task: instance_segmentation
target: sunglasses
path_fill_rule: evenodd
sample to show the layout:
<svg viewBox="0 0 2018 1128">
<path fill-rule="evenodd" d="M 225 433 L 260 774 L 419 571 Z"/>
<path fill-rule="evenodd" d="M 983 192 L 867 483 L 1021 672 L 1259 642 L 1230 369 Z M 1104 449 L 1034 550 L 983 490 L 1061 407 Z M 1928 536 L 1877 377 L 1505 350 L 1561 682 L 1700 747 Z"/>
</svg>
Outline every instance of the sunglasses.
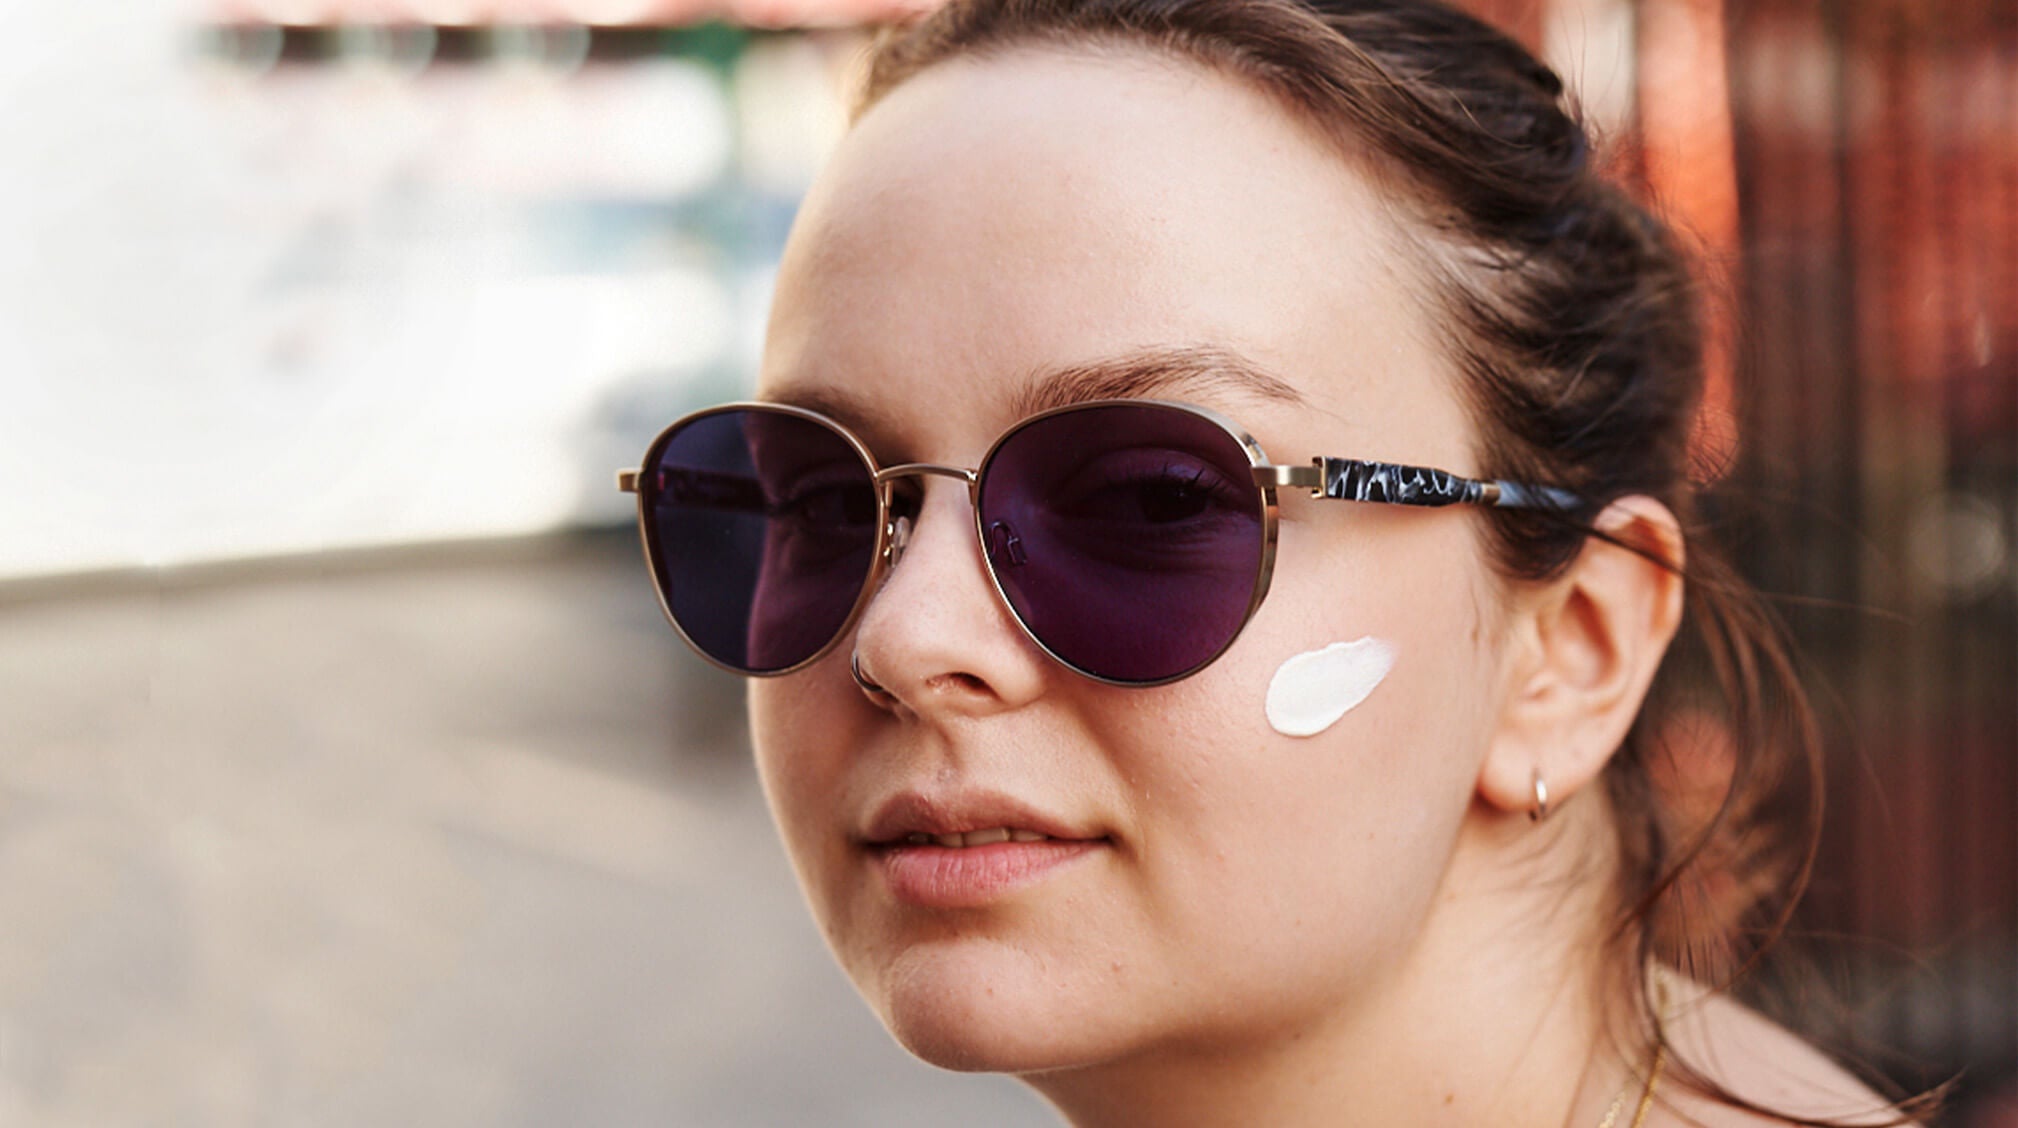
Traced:
<svg viewBox="0 0 2018 1128">
<path fill-rule="evenodd" d="M 674 422 L 649 445 L 640 470 L 620 472 L 619 488 L 636 494 L 645 555 L 666 615 L 680 635 L 709 662 L 743 675 L 790 674 L 822 657 L 848 632 L 904 549 L 922 503 L 923 477 L 942 476 L 966 483 L 983 561 L 997 593 L 1032 641 L 1055 660 L 1085 677 L 1120 686 L 1152 686 L 1182 679 L 1211 663 L 1236 640 L 1269 589 L 1277 536 L 1277 490 L 1309 488 L 1313 497 L 1414 506 L 1478 505 L 1566 511 L 1581 503 L 1568 491 L 1380 462 L 1320 457 L 1307 466 L 1272 465 L 1253 438 L 1213 411 L 1175 402 L 1129 399 L 1078 403 L 1025 418 L 996 439 L 976 469 L 921 463 L 882 467 L 859 438 L 826 415 L 787 405 L 740 403 L 705 409 Z"/>
</svg>

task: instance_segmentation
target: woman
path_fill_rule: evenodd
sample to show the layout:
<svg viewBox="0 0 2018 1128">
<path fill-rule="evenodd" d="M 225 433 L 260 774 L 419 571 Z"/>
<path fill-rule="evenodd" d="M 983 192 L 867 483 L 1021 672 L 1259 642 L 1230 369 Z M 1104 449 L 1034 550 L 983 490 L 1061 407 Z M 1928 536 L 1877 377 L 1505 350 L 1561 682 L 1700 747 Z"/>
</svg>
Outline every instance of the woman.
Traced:
<svg viewBox="0 0 2018 1128">
<path fill-rule="evenodd" d="M 1811 815 L 1765 816 L 1807 784 L 1814 743 L 1786 660 L 1755 604 L 1689 535 L 1688 432 L 1700 385 L 1695 296 L 1669 236 L 1597 173 L 1553 73 L 1468 16 L 1415 0 L 959 0 L 877 45 L 851 130 L 801 210 L 781 269 L 758 393 L 766 405 L 702 412 L 661 435 L 636 476 L 649 558 L 674 625 L 711 660 L 750 675 L 755 750 L 768 798 L 816 917 L 842 965 L 897 1039 L 927 1062 L 1021 1075 L 1078 1125 L 1889 1123 L 1898 1115 L 1803 1044 L 1671 963 L 1718 981 L 1750 953 L 1720 946 L 1741 920 L 1779 920 L 1804 869 Z M 1723 735 L 1708 823 L 1695 822 L 1667 736 L 1708 715 Z M 1703 640 L 1708 697 L 1665 655 L 1683 625 Z M 1730 882 L 1691 879 L 1726 842 L 1740 843 Z"/>
</svg>

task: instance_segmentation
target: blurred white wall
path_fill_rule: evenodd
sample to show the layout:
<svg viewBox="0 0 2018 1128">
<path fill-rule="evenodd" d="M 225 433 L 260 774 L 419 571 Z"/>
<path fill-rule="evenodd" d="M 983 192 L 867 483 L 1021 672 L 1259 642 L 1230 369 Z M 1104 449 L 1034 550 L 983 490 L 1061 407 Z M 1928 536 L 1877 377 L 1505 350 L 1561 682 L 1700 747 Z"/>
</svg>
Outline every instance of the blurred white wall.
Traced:
<svg viewBox="0 0 2018 1128">
<path fill-rule="evenodd" d="M 360 34 L 329 62 L 225 61 L 207 49 L 190 11 L 163 0 L 98 0 L 89 4 L 7 4 L 0 46 L 0 578 L 517 533 L 623 517 L 611 478 L 680 407 L 737 392 L 753 373 L 771 266 L 798 192 L 839 125 L 832 94 L 837 45 L 788 36 L 754 39 L 727 68 L 680 56 L 586 65 L 549 45 L 522 58 L 431 64 Z"/>
</svg>

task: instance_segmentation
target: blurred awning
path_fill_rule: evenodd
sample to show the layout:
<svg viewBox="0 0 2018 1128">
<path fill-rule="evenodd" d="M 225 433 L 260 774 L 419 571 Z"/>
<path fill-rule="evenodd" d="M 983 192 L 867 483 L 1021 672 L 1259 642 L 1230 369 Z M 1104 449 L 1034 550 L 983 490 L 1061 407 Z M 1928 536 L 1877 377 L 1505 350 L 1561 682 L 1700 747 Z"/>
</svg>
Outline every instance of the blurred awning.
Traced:
<svg viewBox="0 0 2018 1128">
<path fill-rule="evenodd" d="M 935 6 L 932 0 L 207 0 L 200 6 L 205 21 L 223 24 L 266 24 L 309 27 L 365 24 L 372 25 L 420 24 L 447 27 L 556 24 L 596 26 L 684 26 L 711 20 L 765 28 L 855 25 L 898 18 Z"/>
</svg>

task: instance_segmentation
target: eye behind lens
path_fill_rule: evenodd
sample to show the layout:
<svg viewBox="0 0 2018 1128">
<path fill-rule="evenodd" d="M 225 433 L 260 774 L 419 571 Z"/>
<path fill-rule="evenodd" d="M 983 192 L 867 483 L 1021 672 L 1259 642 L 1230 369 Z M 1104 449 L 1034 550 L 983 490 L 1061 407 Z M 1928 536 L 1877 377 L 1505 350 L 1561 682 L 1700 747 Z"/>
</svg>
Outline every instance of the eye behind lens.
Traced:
<svg viewBox="0 0 2018 1128">
<path fill-rule="evenodd" d="M 1096 404 L 1036 418 L 1000 441 L 984 467 L 978 496 L 983 528 L 1014 528 L 1020 563 L 1006 563 L 1002 550 L 990 545 L 989 564 L 1008 603 L 1033 638 L 1063 662 L 1095 678 L 1127 684 L 1151 684 L 1187 674 L 1218 655 L 1242 629 L 1259 586 L 1267 534 L 1264 499 L 1251 474 L 1254 463 L 1238 437 L 1205 415 L 1167 404 Z"/>
<path fill-rule="evenodd" d="M 678 630 L 695 649 L 717 664 L 748 675 L 779 674 L 805 664 L 829 647 L 851 617 L 871 570 L 876 539 L 876 506 L 872 471 L 859 448 L 842 433 L 820 420 L 782 409 L 740 407 L 697 415 L 662 438 L 646 479 L 656 487 L 646 495 L 646 545 L 662 598 Z"/>
</svg>

